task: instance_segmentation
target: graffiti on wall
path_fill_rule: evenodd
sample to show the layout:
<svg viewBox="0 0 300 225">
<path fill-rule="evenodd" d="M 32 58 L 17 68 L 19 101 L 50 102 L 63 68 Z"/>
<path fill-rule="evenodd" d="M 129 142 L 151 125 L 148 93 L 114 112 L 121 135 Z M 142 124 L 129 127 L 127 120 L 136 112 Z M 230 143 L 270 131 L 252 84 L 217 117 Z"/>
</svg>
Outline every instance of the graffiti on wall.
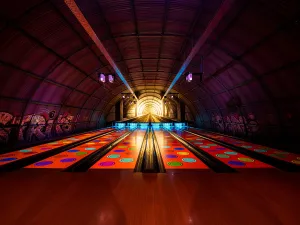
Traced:
<svg viewBox="0 0 300 225">
<path fill-rule="evenodd" d="M 11 114 L 7 113 L 0 112 L 0 142 L 6 142 L 8 139 L 10 132 L 12 128 L 8 128 L 6 127 L 12 120 L 13 122 L 13 118 L 14 118 Z"/>
<path fill-rule="evenodd" d="M 72 132 L 74 128 L 72 124 L 73 118 L 75 117 L 67 113 L 62 114 L 57 116 L 55 110 L 50 112 L 45 112 L 38 114 L 32 114 L 23 116 L 23 118 L 19 116 L 13 116 L 12 114 L 5 112 L 0 112 L 0 142 L 7 143 L 10 138 L 17 136 L 15 140 L 28 142 L 37 141 L 48 139 L 52 137 L 66 134 Z"/>
<path fill-rule="evenodd" d="M 221 132 L 226 132 L 230 133 L 234 135 L 238 134 L 247 135 L 245 134 L 252 135 L 258 132 L 260 127 L 258 122 L 254 114 L 250 112 L 247 116 L 239 115 L 238 113 L 234 113 L 223 117 L 221 115 L 217 114 L 212 114 L 211 120 L 213 128 L 218 131 Z"/>
</svg>

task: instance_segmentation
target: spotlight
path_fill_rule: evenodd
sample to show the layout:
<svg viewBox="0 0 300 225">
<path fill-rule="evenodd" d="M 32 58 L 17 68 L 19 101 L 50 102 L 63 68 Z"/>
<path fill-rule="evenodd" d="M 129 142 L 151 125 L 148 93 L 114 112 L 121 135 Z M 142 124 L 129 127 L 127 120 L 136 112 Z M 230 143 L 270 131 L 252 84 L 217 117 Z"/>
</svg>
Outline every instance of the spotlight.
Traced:
<svg viewBox="0 0 300 225">
<path fill-rule="evenodd" d="M 125 99 L 125 95 L 123 95 L 122 98 Z"/>
<path fill-rule="evenodd" d="M 105 75 L 101 73 L 100 75 L 99 73 L 99 81 L 105 83 L 105 79 L 106 81 L 105 76 Z"/>
<path fill-rule="evenodd" d="M 112 74 L 108 75 L 108 79 L 110 83 L 113 83 L 115 79 L 114 75 L 110 75 Z"/>
<path fill-rule="evenodd" d="M 171 94 L 171 98 L 174 98 L 173 94 L 172 96 Z"/>
<path fill-rule="evenodd" d="M 188 73 L 187 77 L 186 75 L 186 80 L 187 82 L 191 82 L 192 80 L 192 75 L 193 77 L 192 73 Z"/>
</svg>

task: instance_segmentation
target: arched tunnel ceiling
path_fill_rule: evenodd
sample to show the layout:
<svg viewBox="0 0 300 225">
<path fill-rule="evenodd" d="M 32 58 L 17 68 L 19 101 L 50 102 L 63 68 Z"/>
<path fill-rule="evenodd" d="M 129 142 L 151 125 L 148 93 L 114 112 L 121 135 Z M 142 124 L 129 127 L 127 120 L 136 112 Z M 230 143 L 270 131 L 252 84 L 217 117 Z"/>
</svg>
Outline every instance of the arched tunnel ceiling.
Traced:
<svg viewBox="0 0 300 225">
<path fill-rule="evenodd" d="M 290 126 L 290 118 L 299 114 L 299 73 L 300 45 L 299 20 L 300 4 L 298 0 L 275 1 L 259 0 L 237 0 L 185 71 L 199 72 L 200 56 L 204 55 L 205 71 L 203 83 L 196 82 L 186 83 L 183 76 L 173 88 L 192 104 L 198 114 L 198 120 L 203 126 L 210 127 L 217 116 L 224 118 L 232 112 L 253 116 L 262 124 L 279 127 Z M 118 78 L 114 84 L 101 84 L 97 82 L 97 72 L 113 72 L 111 67 L 62 0 L 32 0 L 24 1 L 12 0 L 3 2 L 0 9 L 0 38 L 1 110 L 19 116 L 36 113 L 45 108 L 49 111 L 55 110 L 58 114 L 68 112 L 75 115 L 80 115 L 79 121 L 95 125 L 100 115 L 107 111 L 112 100 L 126 89 Z M 184 1 L 176 0 L 135 0 L 77 0 L 76 2 L 106 48 L 116 62 L 134 91 L 166 91 L 194 44 L 201 35 L 216 12 L 222 1 L 218 0 L 203 1 L 195 0 Z"/>
</svg>

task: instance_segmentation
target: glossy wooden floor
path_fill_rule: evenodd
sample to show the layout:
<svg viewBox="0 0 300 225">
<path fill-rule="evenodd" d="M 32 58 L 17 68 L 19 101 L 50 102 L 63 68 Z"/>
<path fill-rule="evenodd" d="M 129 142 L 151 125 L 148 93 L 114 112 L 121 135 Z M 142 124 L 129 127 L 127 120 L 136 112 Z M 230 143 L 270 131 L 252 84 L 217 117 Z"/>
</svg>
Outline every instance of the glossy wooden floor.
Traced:
<svg viewBox="0 0 300 225">
<path fill-rule="evenodd" d="M 83 173 L 66 173 L 50 171 L 30 170 L 24 170 L 11 173 L 0 174 L 1 207 L 0 214 L 0 225 L 116 225 L 248 225 L 299 225 L 300 185 L 299 173 L 286 173 L 275 171 L 261 171 L 255 170 L 234 174 L 218 174 L 211 172 L 180 172 L 164 174 L 135 174 L 131 172 L 111 171 L 98 171 Z"/>
</svg>

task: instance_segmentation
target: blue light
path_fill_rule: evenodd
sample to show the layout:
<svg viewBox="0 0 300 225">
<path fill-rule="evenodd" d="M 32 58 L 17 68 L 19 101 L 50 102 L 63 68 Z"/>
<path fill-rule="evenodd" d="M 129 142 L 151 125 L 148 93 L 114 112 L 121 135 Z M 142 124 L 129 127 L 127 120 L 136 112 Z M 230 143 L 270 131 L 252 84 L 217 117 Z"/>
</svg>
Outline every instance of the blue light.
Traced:
<svg viewBox="0 0 300 225">
<path fill-rule="evenodd" d="M 130 123 L 128 124 L 130 129 L 134 129 L 137 128 L 138 124 L 136 123 Z"/>
<path fill-rule="evenodd" d="M 152 123 L 152 125 L 153 129 L 157 130 L 160 129 L 161 125 L 161 123 Z"/>
<path fill-rule="evenodd" d="M 181 130 L 186 128 L 186 124 L 184 123 L 176 123 L 174 124 L 175 126 L 176 131 L 177 130 Z"/>
<path fill-rule="evenodd" d="M 147 129 L 149 124 L 147 123 L 140 123 L 139 125 L 140 129 Z"/>
<path fill-rule="evenodd" d="M 116 123 L 116 125 L 115 125 L 117 129 L 124 129 L 126 125 L 124 124 L 126 123 Z"/>
<path fill-rule="evenodd" d="M 172 129 L 179 130 L 183 130 L 187 128 L 188 127 L 186 123 L 176 122 L 174 123 L 151 123 L 152 128 L 156 130 L 158 130 L 162 128 L 165 129 L 169 130 Z M 127 123 L 121 122 L 116 122 L 114 125 L 115 128 L 120 129 L 126 129 L 124 128 L 133 129 L 138 129 L 136 128 L 143 129 L 148 129 L 150 123 L 139 123 L 131 122 Z"/>
<path fill-rule="evenodd" d="M 163 128 L 166 129 L 171 129 L 172 125 L 172 123 L 163 123 Z"/>
</svg>

